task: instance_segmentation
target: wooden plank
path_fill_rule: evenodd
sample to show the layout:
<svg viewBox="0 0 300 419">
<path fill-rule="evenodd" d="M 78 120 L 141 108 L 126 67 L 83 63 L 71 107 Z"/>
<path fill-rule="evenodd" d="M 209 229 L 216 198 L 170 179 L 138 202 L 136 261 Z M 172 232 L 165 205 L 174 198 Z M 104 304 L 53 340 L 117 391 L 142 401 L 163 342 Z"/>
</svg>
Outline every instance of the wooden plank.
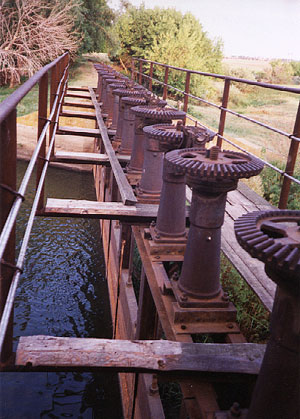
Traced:
<svg viewBox="0 0 300 419">
<path fill-rule="evenodd" d="M 77 93 L 72 93 L 67 91 L 65 95 L 65 97 L 70 97 L 84 99 L 91 100 L 91 99 L 90 95 L 88 95 Z"/>
<path fill-rule="evenodd" d="M 87 119 L 96 120 L 96 117 L 94 113 L 81 111 L 77 111 L 73 110 L 74 111 L 66 110 L 62 110 L 60 114 L 61 117 L 71 118 L 74 117 L 74 118 Z"/>
<path fill-rule="evenodd" d="M 16 354 L 16 366 L 47 367 L 80 367 L 107 368 L 130 372 L 194 372 L 235 373 L 244 374 L 258 374 L 265 350 L 265 345 L 253 344 L 215 344 L 185 343 L 162 340 L 150 340 L 140 341 L 81 338 L 58 337 L 37 335 L 39 336 L 28 336 L 20 338 Z"/>
<path fill-rule="evenodd" d="M 59 135 L 71 135 L 89 137 L 93 137 L 93 138 L 102 136 L 101 135 L 98 129 L 84 128 L 78 127 L 64 126 L 60 126 L 56 133 Z"/>
<path fill-rule="evenodd" d="M 105 147 L 106 154 L 107 154 L 110 160 L 112 169 L 118 186 L 122 201 L 126 205 L 133 205 L 137 203 L 137 199 L 134 194 L 132 189 L 122 169 L 113 149 L 112 145 L 110 141 L 107 133 L 107 129 L 105 125 L 101 114 L 100 107 L 97 101 L 94 91 L 90 88 L 90 92 L 91 96 L 96 112 L 96 116 L 98 125 L 100 130 L 103 143 Z"/>
<path fill-rule="evenodd" d="M 94 105 L 90 103 L 82 102 L 78 102 L 64 101 L 63 104 L 63 106 L 73 107 L 77 107 L 84 108 L 94 109 Z"/>
<path fill-rule="evenodd" d="M 110 160 L 106 154 L 94 153 L 80 152 L 76 152 L 56 151 L 54 158 L 54 161 L 58 162 L 71 163 L 91 164 L 95 164 L 105 166 L 110 166 Z M 127 165 L 130 160 L 130 156 L 123 155 L 117 156 L 117 157 L 121 165 L 123 166 Z"/>
<path fill-rule="evenodd" d="M 150 223 L 151 221 L 156 219 L 158 209 L 158 205 L 152 204 L 138 204 L 135 206 L 129 206 L 119 202 L 104 202 L 80 200 L 47 198 L 45 210 L 43 213 L 44 216 L 54 216 L 81 217 L 116 220 L 126 221 L 132 223 Z"/>
<path fill-rule="evenodd" d="M 88 87 L 86 86 L 84 87 L 83 85 L 82 87 L 76 86 L 68 86 L 68 91 L 76 91 L 89 92 Z"/>
</svg>

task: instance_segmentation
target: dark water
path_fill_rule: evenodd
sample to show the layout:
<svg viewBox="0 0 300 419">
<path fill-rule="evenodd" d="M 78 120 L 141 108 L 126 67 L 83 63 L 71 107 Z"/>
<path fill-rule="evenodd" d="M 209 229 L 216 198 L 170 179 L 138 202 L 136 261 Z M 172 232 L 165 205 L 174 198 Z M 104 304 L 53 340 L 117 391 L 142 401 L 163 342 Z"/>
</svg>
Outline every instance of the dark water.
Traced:
<svg viewBox="0 0 300 419">
<path fill-rule="evenodd" d="M 21 278 L 15 303 L 14 322 L 14 340 L 15 350 L 19 336 L 43 334 L 57 336 L 110 338 L 112 334 L 112 327 L 107 289 L 105 278 L 105 268 L 100 235 L 99 222 L 95 220 L 38 217 L 35 222 L 29 247 L 24 272 Z M 2 373 L 0 377 L 0 387 L 1 397 L 0 418 L 59 418 L 63 417 L 84 418 L 122 418 L 117 374 L 67 373 Z M 84 199 L 95 200 L 92 175 L 50 168 L 47 176 L 46 191 L 48 197 Z M 33 200 L 33 182 L 29 188 L 19 219 L 21 227 L 17 230 L 18 243 L 22 236 L 29 213 L 29 202 Z M 19 178 L 24 172 L 26 163 L 20 162 L 18 169 Z"/>
</svg>

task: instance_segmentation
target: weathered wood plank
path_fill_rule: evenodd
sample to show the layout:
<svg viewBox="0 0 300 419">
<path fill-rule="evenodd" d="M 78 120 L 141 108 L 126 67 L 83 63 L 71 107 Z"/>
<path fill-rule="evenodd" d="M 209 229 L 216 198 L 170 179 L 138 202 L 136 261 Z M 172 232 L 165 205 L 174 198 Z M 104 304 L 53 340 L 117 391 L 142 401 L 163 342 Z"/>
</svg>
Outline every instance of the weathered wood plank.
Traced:
<svg viewBox="0 0 300 419">
<path fill-rule="evenodd" d="M 143 222 L 147 223 L 156 219 L 158 209 L 158 205 L 152 204 L 138 204 L 135 206 L 129 206 L 119 202 L 104 202 L 80 200 L 47 198 L 45 210 L 42 215 L 49 216 L 68 216 L 116 220 L 127 221 L 131 223 L 139 223 Z"/>
<path fill-rule="evenodd" d="M 90 92 L 93 103 L 96 111 L 96 115 L 97 121 L 106 153 L 110 160 L 112 169 L 118 186 L 122 201 L 126 205 L 133 205 L 137 203 L 137 199 L 134 194 L 132 189 L 124 173 L 116 156 L 108 136 L 106 127 L 103 120 L 98 102 L 97 101 L 94 91 L 90 88 Z"/>
<path fill-rule="evenodd" d="M 88 87 L 86 86 L 78 87 L 80 86 L 68 86 L 68 91 L 76 91 L 89 92 Z"/>
<path fill-rule="evenodd" d="M 73 107 L 77 107 L 84 108 L 94 109 L 94 105 L 90 103 L 82 102 L 78 102 L 64 101 L 63 106 Z"/>
<path fill-rule="evenodd" d="M 67 91 L 65 95 L 65 97 L 71 97 L 75 98 L 86 99 L 91 100 L 91 98 L 89 94 L 85 95 L 85 94 L 76 93 L 72 93 Z M 87 93 L 89 93 L 88 91 Z"/>
<path fill-rule="evenodd" d="M 61 117 L 65 117 L 70 118 L 74 117 L 75 118 L 86 119 L 90 119 L 95 120 L 96 118 L 95 114 L 90 112 L 78 111 L 72 110 L 74 111 L 67 110 L 63 110 L 60 114 Z"/>
<path fill-rule="evenodd" d="M 78 152 L 60 151 L 56 151 L 54 158 L 54 161 L 59 162 L 69 163 L 94 164 L 105 166 L 110 166 L 110 161 L 107 155 L 98 153 Z M 121 155 L 117 157 L 121 165 L 124 166 L 130 161 L 130 156 L 125 156 L 127 155 L 121 156 Z"/>
<path fill-rule="evenodd" d="M 89 137 L 93 137 L 93 138 L 102 136 L 101 135 L 99 129 L 83 128 L 79 127 L 59 126 L 59 129 L 57 130 L 57 134 L 62 135 L 71 135 Z"/>
<path fill-rule="evenodd" d="M 136 341 L 84 338 L 77 338 L 40 336 L 29 336 L 20 338 L 16 354 L 16 366 L 23 366 L 29 365 L 33 367 L 77 367 L 110 368 L 121 371 L 136 372 L 142 371 L 157 372 L 206 372 L 229 373 L 258 374 L 261 364 L 265 349 L 265 345 L 253 344 L 217 344 L 183 343 L 164 340 L 156 340 Z"/>
</svg>

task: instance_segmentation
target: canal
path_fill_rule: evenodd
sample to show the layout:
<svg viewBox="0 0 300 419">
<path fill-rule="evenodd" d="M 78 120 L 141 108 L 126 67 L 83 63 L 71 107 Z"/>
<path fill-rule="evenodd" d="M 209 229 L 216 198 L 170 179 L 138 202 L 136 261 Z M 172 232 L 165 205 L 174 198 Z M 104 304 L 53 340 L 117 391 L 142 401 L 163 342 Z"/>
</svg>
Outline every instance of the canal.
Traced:
<svg viewBox="0 0 300 419">
<path fill-rule="evenodd" d="M 112 338 L 112 326 L 107 286 L 105 278 L 105 265 L 100 236 L 99 221 L 87 219 L 37 217 L 34 226 L 28 250 L 25 268 L 19 284 L 14 310 L 14 351 L 20 336 L 35 335 L 46 335 L 73 337 Z M 59 418 L 63 417 L 86 418 L 122 418 L 122 414 L 117 374 L 113 373 L 2 373 L 0 377 L 0 391 L 1 399 L 0 418 Z M 48 172 L 46 184 L 46 197 L 96 200 L 92 175 L 88 173 L 80 173 L 51 167 Z M 34 194 L 34 180 L 29 186 L 18 220 L 17 241 L 19 250 Z M 26 168 L 26 163 L 18 162 L 18 178 L 20 182 Z"/>
</svg>

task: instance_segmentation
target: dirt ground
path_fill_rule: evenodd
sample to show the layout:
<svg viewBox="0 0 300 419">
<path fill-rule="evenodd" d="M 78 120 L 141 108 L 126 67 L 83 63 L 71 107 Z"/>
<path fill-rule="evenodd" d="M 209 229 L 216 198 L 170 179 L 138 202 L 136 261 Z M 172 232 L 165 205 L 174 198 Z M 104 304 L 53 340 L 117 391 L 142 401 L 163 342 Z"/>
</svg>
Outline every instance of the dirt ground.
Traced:
<svg viewBox="0 0 300 419">
<path fill-rule="evenodd" d="M 23 160 L 30 160 L 31 157 L 37 142 L 37 129 L 38 117 L 37 112 L 33 112 L 33 113 L 17 118 L 17 142 L 18 146 L 17 151 L 17 158 Z M 64 151 L 93 152 L 93 138 L 82 137 L 78 136 L 60 135 L 56 135 L 55 150 Z M 82 86 L 96 87 L 97 83 L 97 74 L 91 62 L 86 62 L 76 71 L 74 79 L 69 81 L 69 86 L 75 86 L 84 87 Z M 95 128 L 95 122 L 92 120 L 88 120 L 76 118 L 69 118 L 61 117 L 58 123 L 62 126 L 74 126 L 90 128 Z M 55 164 L 74 170 L 91 170 L 91 166 L 83 165 L 67 165 Z M 86 99 L 74 99 L 68 98 L 68 100 L 88 102 Z M 82 108 L 83 111 L 93 112 L 94 111 Z M 63 107 L 67 110 L 75 109 L 70 107 Z M 81 108 L 76 108 L 76 110 L 81 110 Z"/>
</svg>

